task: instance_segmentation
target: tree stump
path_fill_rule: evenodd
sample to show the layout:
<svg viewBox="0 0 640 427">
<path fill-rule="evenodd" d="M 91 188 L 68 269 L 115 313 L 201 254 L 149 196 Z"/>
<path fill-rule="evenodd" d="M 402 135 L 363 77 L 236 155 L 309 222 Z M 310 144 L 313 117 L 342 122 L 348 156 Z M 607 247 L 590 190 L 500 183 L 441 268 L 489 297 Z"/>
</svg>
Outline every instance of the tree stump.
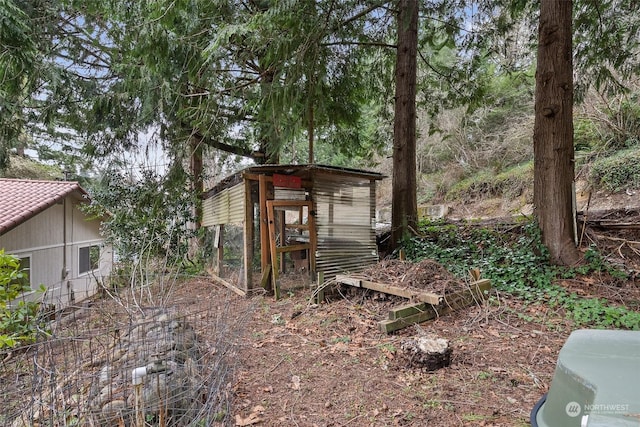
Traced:
<svg viewBox="0 0 640 427">
<path fill-rule="evenodd" d="M 424 335 L 405 340 L 401 344 L 401 349 L 409 367 L 414 368 L 420 368 L 429 371 L 434 371 L 450 365 L 452 350 L 447 340 L 433 335 Z"/>
</svg>

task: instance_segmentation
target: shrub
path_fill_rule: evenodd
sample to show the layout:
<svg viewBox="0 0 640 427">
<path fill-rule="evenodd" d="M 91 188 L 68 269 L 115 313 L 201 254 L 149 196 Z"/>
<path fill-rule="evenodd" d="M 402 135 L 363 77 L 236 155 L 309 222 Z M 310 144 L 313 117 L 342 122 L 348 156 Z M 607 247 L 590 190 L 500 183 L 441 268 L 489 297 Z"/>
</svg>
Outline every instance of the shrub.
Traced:
<svg viewBox="0 0 640 427">
<path fill-rule="evenodd" d="M 600 159 L 594 162 L 591 168 L 590 177 L 593 184 L 611 191 L 620 191 L 626 189 L 640 187 L 640 148 L 633 148 L 618 152 L 609 157 Z"/>
<path fill-rule="evenodd" d="M 605 272 L 620 279 L 625 279 L 626 275 L 607 263 L 593 247 L 585 253 L 586 264 L 576 268 L 561 268 L 549 264 L 547 250 L 542 243 L 539 228 L 535 222 L 524 222 L 519 225 L 484 227 L 469 225 L 454 225 L 441 222 L 422 222 L 420 226 L 421 237 L 412 238 L 404 244 L 408 258 L 415 260 L 429 258 L 438 261 L 459 277 L 467 278 L 469 269 L 477 268 L 482 271 L 483 277 L 490 279 L 494 288 L 513 295 L 528 303 L 543 303 L 560 308 L 579 325 L 633 329 L 640 329 L 640 313 L 624 306 L 615 305 L 603 298 L 583 298 L 559 285 L 556 279 L 600 272 Z"/>
<path fill-rule="evenodd" d="M 603 137 L 598 125 L 592 120 L 583 117 L 579 117 L 575 119 L 574 128 L 574 143 L 576 151 L 589 151 L 603 145 L 602 139 Z"/>
<path fill-rule="evenodd" d="M 461 200 L 469 202 L 489 197 L 505 197 L 511 199 L 519 196 L 523 193 L 525 189 L 531 186 L 533 175 L 533 162 L 529 162 L 513 167 L 496 175 L 493 171 L 484 170 L 469 178 L 463 180 L 454 185 L 449 191 L 446 196 L 446 200 Z"/>
<path fill-rule="evenodd" d="M 38 302 L 16 301 L 20 294 L 31 290 L 26 281 L 26 274 L 21 270 L 18 258 L 5 254 L 4 250 L 0 249 L 0 350 L 7 347 L 11 348 L 34 341 L 42 321 L 38 318 L 39 306 Z M 44 291 L 42 286 L 40 291 Z"/>
</svg>

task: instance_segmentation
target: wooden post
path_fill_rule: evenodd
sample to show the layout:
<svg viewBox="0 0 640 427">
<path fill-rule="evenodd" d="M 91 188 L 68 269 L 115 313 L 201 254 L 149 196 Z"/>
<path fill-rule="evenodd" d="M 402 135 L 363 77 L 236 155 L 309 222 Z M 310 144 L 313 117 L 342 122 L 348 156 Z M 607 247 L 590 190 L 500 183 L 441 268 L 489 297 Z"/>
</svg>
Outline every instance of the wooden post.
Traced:
<svg viewBox="0 0 640 427">
<path fill-rule="evenodd" d="M 317 234 L 315 220 L 315 216 L 312 212 L 314 208 L 313 202 L 311 202 L 308 207 L 308 214 L 309 236 L 309 242 L 311 247 L 308 252 L 309 254 L 309 267 L 311 276 L 312 278 L 316 271 L 316 261 L 317 239 Z"/>
<path fill-rule="evenodd" d="M 269 242 L 269 246 L 271 254 L 271 264 L 272 272 L 271 276 L 272 280 L 274 296 L 276 300 L 280 298 L 280 290 L 278 282 L 278 272 L 277 253 L 276 230 L 276 226 L 274 214 L 273 201 L 267 201 L 267 214 L 268 220 Z"/>
<path fill-rule="evenodd" d="M 244 277 L 243 276 L 244 284 L 244 290 L 248 292 L 253 288 L 252 277 L 253 243 L 254 239 L 253 236 L 254 230 L 253 223 L 254 215 L 253 204 L 251 194 L 251 181 L 247 180 L 244 180 L 245 190 L 245 202 L 244 237 Z"/>
<path fill-rule="evenodd" d="M 267 269 L 270 263 L 269 251 L 270 251 L 268 220 L 267 217 L 267 209 L 266 204 L 268 195 L 267 188 L 267 177 L 264 175 L 259 175 L 258 179 L 259 181 L 259 190 L 260 232 L 261 265 L 262 274 Z"/>
<path fill-rule="evenodd" d="M 216 272 L 219 276 L 223 274 L 224 254 L 224 225 L 219 225 L 218 241 L 217 252 L 217 265 Z"/>
<path fill-rule="evenodd" d="M 323 287 L 324 283 L 324 272 L 318 272 L 317 275 L 317 286 L 316 299 L 316 303 L 319 304 L 325 301 L 325 292 Z"/>
<path fill-rule="evenodd" d="M 275 216 L 277 219 L 277 224 L 276 233 L 279 233 L 281 241 L 281 246 L 286 246 L 286 211 L 279 211 Z M 285 254 L 283 253 L 280 257 L 280 270 L 283 274 L 286 273 L 286 269 Z"/>
<path fill-rule="evenodd" d="M 315 241 L 315 229 L 313 219 L 310 215 L 310 225 L 290 224 L 291 227 L 297 227 L 301 229 L 308 228 L 310 235 L 310 242 L 306 244 L 302 244 L 286 245 L 284 233 L 285 224 L 280 224 L 280 217 L 284 216 L 284 212 L 280 215 L 276 216 L 275 207 L 286 207 L 301 208 L 305 207 L 310 210 L 313 205 L 310 201 L 268 200 L 266 203 L 268 224 L 270 253 L 272 274 L 272 282 L 276 299 L 278 299 L 280 291 L 279 287 L 278 276 L 279 271 L 278 264 L 278 254 L 280 254 L 280 259 L 284 258 L 285 253 L 289 253 L 294 251 L 309 250 L 310 254 L 310 263 L 315 269 L 315 264 L 311 255 L 314 249 Z M 276 232 L 278 226 L 282 230 L 281 237 L 280 247 L 278 247 L 276 239 Z"/>
</svg>

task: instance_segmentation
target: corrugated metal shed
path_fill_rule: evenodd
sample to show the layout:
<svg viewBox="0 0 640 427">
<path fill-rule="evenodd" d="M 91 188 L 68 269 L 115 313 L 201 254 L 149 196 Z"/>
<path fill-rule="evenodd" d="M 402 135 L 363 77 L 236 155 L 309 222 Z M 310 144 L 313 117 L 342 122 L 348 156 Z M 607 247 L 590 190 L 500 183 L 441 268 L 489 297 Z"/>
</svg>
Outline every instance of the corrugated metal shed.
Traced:
<svg viewBox="0 0 640 427">
<path fill-rule="evenodd" d="M 244 221 L 245 211 L 245 188 L 244 183 L 239 183 L 232 187 L 222 190 L 213 197 L 203 200 L 203 217 L 202 224 L 206 227 L 225 224 L 236 223 L 240 223 Z"/>
<path fill-rule="evenodd" d="M 295 247 L 274 249 L 267 230 L 267 224 L 276 229 L 274 235 L 278 245 L 284 245 L 291 232 L 294 240 L 300 241 L 313 230 L 313 248 L 310 262 L 312 278 L 316 272 L 323 272 L 326 280 L 341 272 L 356 272 L 378 261 L 375 231 L 375 209 L 376 181 L 385 177 L 380 173 L 361 170 L 320 165 L 256 165 L 229 176 L 205 193 L 203 204 L 203 225 L 207 227 L 222 227 L 226 224 L 244 225 L 244 249 L 241 255 L 244 270 L 228 276 L 243 277 L 239 282 L 245 284 L 243 292 L 252 288 L 251 271 L 257 267 L 254 254 L 260 253 L 262 271 L 269 265 L 276 263 L 283 272 L 286 268 L 285 256 L 298 257 Z M 298 221 L 291 223 L 283 216 L 267 219 L 267 202 L 271 200 L 306 200 L 304 204 L 290 204 L 295 211 L 297 206 L 314 206 L 310 210 L 314 224 L 309 227 Z M 225 251 L 222 243 L 217 249 L 219 265 L 223 267 L 231 263 L 220 262 L 230 248 Z M 300 221 L 306 216 L 300 211 Z"/>
<path fill-rule="evenodd" d="M 377 250 L 375 237 L 375 184 L 367 179 L 360 179 L 355 177 L 338 179 L 328 176 L 319 175 L 314 181 L 313 190 L 313 200 L 315 204 L 317 233 L 318 239 L 316 254 L 316 269 L 325 273 L 325 277 L 331 277 L 342 272 L 356 272 L 377 261 Z"/>
</svg>

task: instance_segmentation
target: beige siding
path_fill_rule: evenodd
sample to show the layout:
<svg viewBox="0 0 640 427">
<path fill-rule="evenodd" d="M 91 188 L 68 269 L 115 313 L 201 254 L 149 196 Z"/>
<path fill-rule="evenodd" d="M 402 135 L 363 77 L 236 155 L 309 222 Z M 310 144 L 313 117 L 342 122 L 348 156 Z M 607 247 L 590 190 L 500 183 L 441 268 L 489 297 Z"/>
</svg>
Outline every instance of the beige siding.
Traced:
<svg viewBox="0 0 640 427">
<path fill-rule="evenodd" d="M 68 197 L 65 202 L 51 207 L 6 233 L 0 237 L 0 248 L 4 248 L 6 252 L 22 257 L 31 257 L 30 282 L 35 290 L 41 283 L 47 287 L 46 302 L 54 304 L 60 308 L 89 297 L 96 292 L 99 280 L 103 280 L 111 273 L 112 259 L 112 249 L 108 246 L 101 248 L 99 268 L 90 274 L 79 275 L 78 268 L 79 248 L 92 245 L 103 245 L 103 239 L 100 234 L 100 220 L 90 220 L 78 209 L 77 202 Z M 40 295 L 32 294 L 27 297 L 35 300 Z"/>
<path fill-rule="evenodd" d="M 94 241 L 97 239 L 102 241 L 100 230 L 101 225 L 99 220 L 88 220 L 85 214 L 81 212 L 78 205 L 74 204 L 68 215 L 71 215 L 70 222 L 73 226 L 71 232 L 72 233 L 69 240 L 75 242 Z"/>
<path fill-rule="evenodd" d="M 33 248 L 48 247 L 54 245 L 61 245 L 63 242 L 63 223 L 64 205 L 54 205 L 41 213 L 23 223 L 0 237 L 0 246 L 5 248 L 6 252 Z"/>
</svg>

